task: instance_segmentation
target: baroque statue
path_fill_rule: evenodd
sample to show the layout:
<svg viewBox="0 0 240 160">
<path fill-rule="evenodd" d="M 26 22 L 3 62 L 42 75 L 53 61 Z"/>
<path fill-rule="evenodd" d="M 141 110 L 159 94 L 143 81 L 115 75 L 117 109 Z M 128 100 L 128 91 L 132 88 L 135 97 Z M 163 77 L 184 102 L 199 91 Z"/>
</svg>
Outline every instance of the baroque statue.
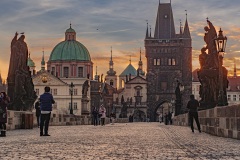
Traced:
<svg viewBox="0 0 240 160">
<path fill-rule="evenodd" d="M 221 80 L 223 83 L 223 88 L 225 96 L 226 96 L 226 88 L 228 87 L 227 72 L 228 72 L 226 68 L 222 66 L 222 59 L 219 58 L 219 54 L 216 47 L 215 40 L 217 37 L 217 33 L 215 28 L 211 22 L 207 19 L 207 22 L 208 26 L 204 27 L 205 32 L 204 39 L 206 46 L 201 49 L 201 53 L 199 56 L 200 70 L 196 73 L 198 74 L 198 78 L 201 84 L 199 93 L 201 98 L 200 103 L 200 107 L 203 109 L 211 108 L 215 107 L 218 101 L 219 91 L 220 87 L 219 86 L 220 79 L 219 78 L 219 70 L 220 68 L 223 72 L 223 79 Z"/>
<path fill-rule="evenodd" d="M 34 87 L 29 69 L 27 65 L 28 55 L 28 48 L 26 42 L 24 41 L 25 37 L 26 36 L 22 34 L 18 39 L 18 34 L 16 31 L 14 38 L 12 39 L 11 46 L 11 52 L 10 61 L 7 80 L 8 84 L 8 94 L 10 98 L 10 104 L 9 109 L 14 110 L 21 110 L 25 111 L 27 110 L 31 110 L 35 101 L 37 97 L 37 96 L 34 90 Z"/>
</svg>

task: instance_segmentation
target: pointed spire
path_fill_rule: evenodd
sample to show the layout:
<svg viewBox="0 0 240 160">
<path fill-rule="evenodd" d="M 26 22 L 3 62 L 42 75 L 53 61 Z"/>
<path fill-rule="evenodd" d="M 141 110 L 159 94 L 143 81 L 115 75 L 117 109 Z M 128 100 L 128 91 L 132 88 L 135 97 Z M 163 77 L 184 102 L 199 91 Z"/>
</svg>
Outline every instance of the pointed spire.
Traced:
<svg viewBox="0 0 240 160">
<path fill-rule="evenodd" d="M 141 46 L 140 48 L 140 62 L 141 60 Z"/>
<path fill-rule="evenodd" d="M 234 61 L 234 77 L 238 77 L 237 76 L 236 63 L 236 62 L 235 58 Z"/>
<path fill-rule="evenodd" d="M 112 45 L 111 48 L 111 54 L 109 64 L 109 71 L 107 71 L 107 75 L 110 76 L 114 76 L 116 73 L 117 72 L 113 70 L 113 65 L 114 65 L 112 57 Z"/>
<path fill-rule="evenodd" d="M 130 60 L 129 61 L 131 65 L 131 54 L 130 56 Z"/>
<path fill-rule="evenodd" d="M 146 20 L 147 22 L 147 27 L 145 39 L 147 39 L 149 37 L 148 26 L 148 20 Z"/>
<path fill-rule="evenodd" d="M 70 29 L 71 27 L 71 20 L 70 22 Z"/>
<path fill-rule="evenodd" d="M 150 38 L 151 36 L 151 24 L 150 26 Z"/>
<path fill-rule="evenodd" d="M 182 23 L 180 18 L 180 35 L 182 35 L 183 34 L 182 29 Z"/>
<path fill-rule="evenodd" d="M 111 48 L 111 59 L 110 59 L 112 62 L 112 45 Z"/>
<path fill-rule="evenodd" d="M 44 53 L 44 47 L 43 49 L 42 53 L 43 52 L 41 64 L 41 70 L 44 71 L 45 70 L 45 66 Z"/>
<path fill-rule="evenodd" d="M 185 23 L 183 36 L 186 38 L 191 38 L 190 32 L 187 19 L 187 10 L 185 10 L 186 14 L 186 19 Z"/>
</svg>

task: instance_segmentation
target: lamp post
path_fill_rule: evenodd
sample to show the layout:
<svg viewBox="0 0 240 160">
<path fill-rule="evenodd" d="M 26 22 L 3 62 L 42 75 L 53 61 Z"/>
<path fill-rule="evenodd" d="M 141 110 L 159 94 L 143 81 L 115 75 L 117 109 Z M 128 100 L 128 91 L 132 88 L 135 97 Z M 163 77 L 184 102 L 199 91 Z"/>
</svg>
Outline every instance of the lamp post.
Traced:
<svg viewBox="0 0 240 160">
<path fill-rule="evenodd" d="M 73 101 L 72 103 L 73 90 L 74 85 L 72 81 L 71 84 L 69 86 L 70 88 L 69 89 L 71 97 L 70 111 L 70 114 L 73 114 L 73 109 L 72 105 Z"/>
<path fill-rule="evenodd" d="M 223 59 L 226 46 L 227 39 L 226 35 L 224 38 L 223 33 L 223 32 L 220 27 L 219 33 L 217 37 L 216 39 L 215 37 L 215 43 L 218 54 L 218 63 L 219 67 L 218 65 L 219 73 L 219 89 L 218 102 L 218 106 L 222 106 L 226 105 L 226 101 L 224 96 L 223 81 L 223 66 L 222 68 L 223 63 Z"/>
</svg>

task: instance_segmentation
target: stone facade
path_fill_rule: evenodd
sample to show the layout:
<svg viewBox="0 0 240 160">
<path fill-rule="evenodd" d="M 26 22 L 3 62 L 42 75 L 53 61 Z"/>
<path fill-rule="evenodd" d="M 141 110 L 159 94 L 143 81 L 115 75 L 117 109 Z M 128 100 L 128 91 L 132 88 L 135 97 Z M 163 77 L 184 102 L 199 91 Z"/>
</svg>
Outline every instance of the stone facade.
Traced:
<svg viewBox="0 0 240 160">
<path fill-rule="evenodd" d="M 149 34 L 148 27 L 147 30 L 145 40 L 145 46 L 147 62 L 147 86 L 148 90 L 147 93 L 148 113 L 150 116 L 152 121 L 155 121 L 157 116 L 156 111 L 163 103 L 168 102 L 170 103 L 172 99 L 175 99 L 175 90 L 177 86 L 177 80 L 184 86 L 184 91 L 181 93 L 182 97 L 181 112 L 185 112 L 185 107 L 192 91 L 192 42 L 187 19 L 186 20 L 184 28 L 184 32 L 181 25 L 180 29 L 180 33 L 176 35 L 175 30 L 171 3 L 165 3 L 163 4 L 159 3 L 154 37 L 151 36 L 151 28 Z"/>
<path fill-rule="evenodd" d="M 240 105 L 232 105 L 234 106 L 216 107 L 212 109 L 211 109 L 200 111 L 199 112 L 199 118 L 202 130 L 202 131 L 213 135 L 230 138 L 240 139 Z M 176 117 L 174 117 L 174 122 L 173 120 L 174 125 L 188 126 L 189 125 L 188 118 L 188 114 L 183 114 Z M 194 127 L 197 128 L 197 127 L 194 121 Z"/>
</svg>

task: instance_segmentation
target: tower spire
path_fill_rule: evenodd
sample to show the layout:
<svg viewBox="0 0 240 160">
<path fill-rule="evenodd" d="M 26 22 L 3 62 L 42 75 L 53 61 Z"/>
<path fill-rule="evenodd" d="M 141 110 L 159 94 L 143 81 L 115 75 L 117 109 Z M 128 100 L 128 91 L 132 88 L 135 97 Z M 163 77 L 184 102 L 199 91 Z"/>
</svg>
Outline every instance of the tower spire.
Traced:
<svg viewBox="0 0 240 160">
<path fill-rule="evenodd" d="M 237 77 L 236 66 L 236 60 L 234 58 L 234 77 Z"/>
<path fill-rule="evenodd" d="M 186 14 L 186 19 L 185 23 L 183 36 L 186 38 L 191 38 L 190 32 L 187 19 L 187 10 L 185 10 Z"/>
<path fill-rule="evenodd" d="M 151 24 L 150 26 L 150 38 L 151 36 Z"/>
<path fill-rule="evenodd" d="M 131 54 L 130 56 L 130 60 L 129 61 L 131 65 Z"/>
<path fill-rule="evenodd" d="M 147 27 L 145 39 L 147 39 L 149 37 L 148 26 L 148 20 L 146 20 L 147 22 Z"/>
<path fill-rule="evenodd" d="M 180 35 L 182 35 L 182 23 L 180 18 Z"/>
<path fill-rule="evenodd" d="M 111 52 L 109 64 L 109 71 L 107 71 L 107 75 L 109 76 L 113 76 L 117 73 L 113 70 L 113 65 L 114 65 L 112 57 L 112 45 L 111 47 L 111 51 L 109 52 Z"/>
<path fill-rule="evenodd" d="M 45 71 L 45 66 L 44 53 L 44 47 L 42 53 L 43 53 L 42 57 L 41 66 L 41 71 Z"/>
</svg>

